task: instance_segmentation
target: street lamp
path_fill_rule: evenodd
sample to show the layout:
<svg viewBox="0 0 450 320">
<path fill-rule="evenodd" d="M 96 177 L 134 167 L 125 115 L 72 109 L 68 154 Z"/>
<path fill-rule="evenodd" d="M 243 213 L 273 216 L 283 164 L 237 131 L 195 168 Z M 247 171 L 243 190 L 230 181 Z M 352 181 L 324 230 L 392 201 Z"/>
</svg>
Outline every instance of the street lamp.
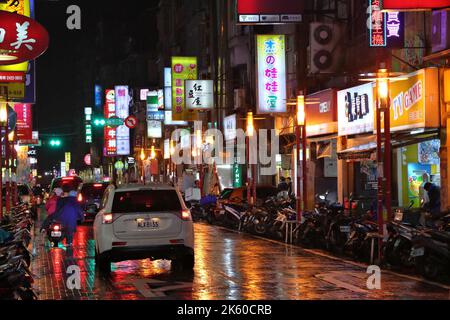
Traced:
<svg viewBox="0 0 450 320">
<path fill-rule="evenodd" d="M 377 115 L 376 119 L 377 123 L 377 151 L 378 173 L 377 208 L 378 227 L 379 231 L 378 248 L 378 256 L 381 263 L 382 255 L 382 248 L 384 233 L 384 206 L 389 216 L 391 211 L 391 163 L 390 118 L 389 78 L 389 75 L 386 69 L 379 69 L 377 75 L 376 83 L 377 91 Z M 382 148 L 382 135 L 381 126 L 382 112 L 384 116 L 384 155 Z"/>
<path fill-rule="evenodd" d="M 255 133 L 253 112 L 247 112 L 247 141 L 246 145 L 247 149 L 247 165 L 248 163 L 247 172 L 247 200 L 250 206 L 255 205 L 256 197 L 256 164 L 250 163 L 252 159 L 250 157 L 250 139 L 253 138 Z M 251 177 L 250 179 L 249 167 L 251 171 Z"/>
<path fill-rule="evenodd" d="M 203 130 L 199 129 L 196 132 L 196 151 L 195 149 L 196 154 L 195 157 L 197 158 L 197 162 L 199 174 L 199 183 L 200 193 L 202 197 L 203 195 L 203 177 L 202 148 L 203 142 L 202 131 Z"/>
<path fill-rule="evenodd" d="M 5 142 L 6 144 L 7 136 L 8 116 L 7 103 L 5 102 L 0 102 L 0 140 L 3 136 L 3 133 L 5 133 Z M 2 162 L 3 160 L 1 157 L 1 151 L 0 154 L 0 218 L 4 217 L 3 216 L 3 166 Z M 0 150 L 2 149 L 1 142 L 0 144 Z"/>
<path fill-rule="evenodd" d="M 305 95 L 297 95 L 297 112 L 296 135 L 296 158 L 297 160 L 295 166 L 297 174 L 296 180 L 297 182 L 297 221 L 301 222 L 302 215 L 302 211 L 306 206 L 306 128 Z M 302 176 L 300 177 L 299 167 L 300 159 L 300 140 L 302 143 L 302 170 Z M 303 179 L 303 195 L 302 192 L 301 183 Z"/>
<path fill-rule="evenodd" d="M 169 149 L 170 153 L 169 166 L 169 170 L 172 176 L 172 182 L 175 186 L 175 184 L 176 176 L 175 178 L 176 172 L 176 165 L 173 161 L 173 158 L 176 150 L 175 146 L 175 142 L 174 140 L 170 140 L 170 147 Z"/>
<path fill-rule="evenodd" d="M 144 148 L 141 148 L 140 158 L 142 163 L 142 175 L 143 183 L 145 186 L 145 173 L 144 162 L 146 157 L 145 153 Z"/>
<path fill-rule="evenodd" d="M 12 192 L 12 183 L 11 179 L 12 177 L 12 173 L 11 169 L 13 165 L 11 159 L 12 152 L 11 149 L 11 145 L 13 144 L 15 136 L 15 132 L 11 131 L 5 140 L 5 147 L 6 167 L 5 176 L 6 180 L 5 183 L 5 187 L 6 195 L 5 193 L 6 208 L 6 212 L 9 212 L 11 208 Z"/>
</svg>

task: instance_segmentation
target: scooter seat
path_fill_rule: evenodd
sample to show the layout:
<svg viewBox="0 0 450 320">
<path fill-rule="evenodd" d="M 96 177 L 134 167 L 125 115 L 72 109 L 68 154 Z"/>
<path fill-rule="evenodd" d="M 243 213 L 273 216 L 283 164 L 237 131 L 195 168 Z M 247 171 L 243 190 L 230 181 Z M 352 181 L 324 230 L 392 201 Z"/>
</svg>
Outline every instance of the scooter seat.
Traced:
<svg viewBox="0 0 450 320">
<path fill-rule="evenodd" d="M 433 231 L 431 233 L 432 238 L 436 239 L 436 240 L 445 242 L 450 243 L 450 234 L 449 232 Z"/>
</svg>

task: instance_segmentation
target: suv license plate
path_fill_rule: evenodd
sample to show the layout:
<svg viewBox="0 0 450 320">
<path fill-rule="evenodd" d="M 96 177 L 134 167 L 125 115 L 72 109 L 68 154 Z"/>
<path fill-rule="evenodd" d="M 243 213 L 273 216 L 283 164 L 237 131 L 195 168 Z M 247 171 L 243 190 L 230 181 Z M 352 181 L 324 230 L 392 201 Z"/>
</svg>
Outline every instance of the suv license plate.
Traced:
<svg viewBox="0 0 450 320">
<path fill-rule="evenodd" d="M 413 248 L 411 252 L 411 257 L 419 257 L 424 256 L 425 252 L 425 250 L 422 246 L 421 248 Z"/>
<path fill-rule="evenodd" d="M 155 220 L 150 220 L 138 221 L 137 224 L 138 229 L 158 229 L 159 227 L 159 221 L 154 219 Z"/>
</svg>

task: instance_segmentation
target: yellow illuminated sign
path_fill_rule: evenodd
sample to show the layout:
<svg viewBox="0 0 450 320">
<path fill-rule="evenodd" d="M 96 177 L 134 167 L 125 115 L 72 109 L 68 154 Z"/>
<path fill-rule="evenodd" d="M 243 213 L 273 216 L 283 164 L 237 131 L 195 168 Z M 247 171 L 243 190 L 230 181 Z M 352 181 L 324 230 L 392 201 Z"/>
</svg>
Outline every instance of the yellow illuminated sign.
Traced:
<svg viewBox="0 0 450 320">
<path fill-rule="evenodd" d="M 185 80 L 196 80 L 198 71 L 197 61 L 197 57 L 172 57 L 172 119 L 178 121 L 191 121 L 196 119 L 196 112 L 192 110 L 187 110 L 185 100 Z"/>
<path fill-rule="evenodd" d="M 29 0 L 6 0 L 6 3 L 0 2 L 0 11 L 5 11 L 9 12 L 14 13 L 28 17 L 31 15 L 30 2 Z M 28 62 L 23 62 L 23 63 L 11 65 L 6 65 L 0 66 L 0 71 L 7 71 L 28 72 Z"/>
<path fill-rule="evenodd" d="M 438 75 L 438 69 L 434 68 L 426 68 L 410 74 L 406 75 L 407 80 L 394 81 L 390 83 L 390 97 L 391 101 L 390 110 L 390 123 L 391 131 L 397 131 L 418 128 L 437 128 L 439 125 L 439 108 Z M 374 97 L 376 88 L 374 86 Z M 384 124 L 382 121 L 382 128 L 384 128 Z"/>
</svg>

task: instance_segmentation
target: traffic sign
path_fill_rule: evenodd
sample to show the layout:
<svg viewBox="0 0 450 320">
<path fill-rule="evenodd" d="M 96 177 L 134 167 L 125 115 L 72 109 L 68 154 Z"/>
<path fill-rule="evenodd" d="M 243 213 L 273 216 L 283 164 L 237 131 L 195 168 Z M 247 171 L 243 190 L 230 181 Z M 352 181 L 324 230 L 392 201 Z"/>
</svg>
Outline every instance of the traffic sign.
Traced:
<svg viewBox="0 0 450 320">
<path fill-rule="evenodd" d="M 124 124 L 124 120 L 117 117 L 111 117 L 113 118 L 106 119 L 105 122 L 106 126 L 111 127 L 116 127 L 120 126 Z"/>
<path fill-rule="evenodd" d="M 132 115 L 128 117 L 125 120 L 125 124 L 128 128 L 133 129 L 137 126 L 137 118 L 134 116 Z"/>
</svg>

